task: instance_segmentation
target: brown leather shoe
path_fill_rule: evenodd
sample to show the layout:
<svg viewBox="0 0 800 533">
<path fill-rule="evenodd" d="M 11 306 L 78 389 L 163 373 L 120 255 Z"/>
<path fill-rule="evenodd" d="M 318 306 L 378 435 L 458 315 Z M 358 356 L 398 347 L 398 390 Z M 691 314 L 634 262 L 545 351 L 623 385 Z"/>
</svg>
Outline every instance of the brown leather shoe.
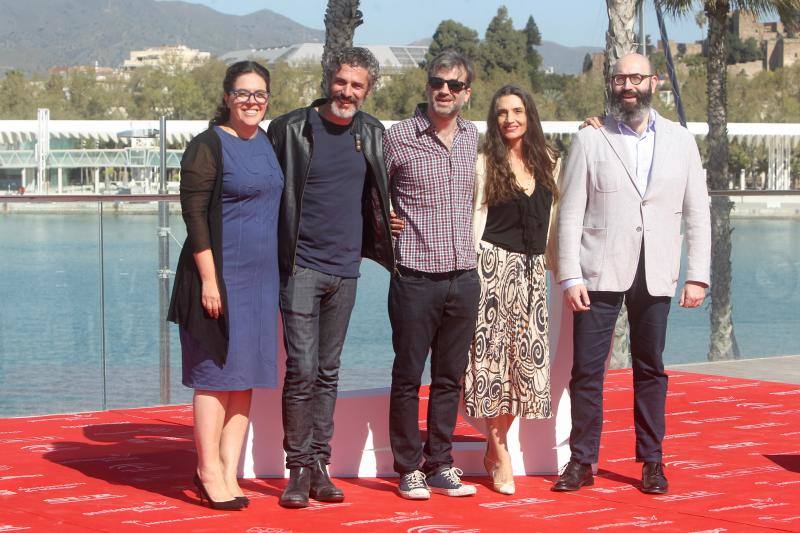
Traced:
<svg viewBox="0 0 800 533">
<path fill-rule="evenodd" d="M 552 487 L 551 490 L 556 492 L 577 491 L 583 486 L 592 486 L 594 482 L 591 465 L 586 465 L 570 460 L 557 480 Z"/>
<path fill-rule="evenodd" d="M 668 492 L 668 482 L 664 474 L 663 465 L 661 462 L 645 462 L 642 469 L 642 475 L 641 492 L 648 494 L 664 494 Z"/>
</svg>

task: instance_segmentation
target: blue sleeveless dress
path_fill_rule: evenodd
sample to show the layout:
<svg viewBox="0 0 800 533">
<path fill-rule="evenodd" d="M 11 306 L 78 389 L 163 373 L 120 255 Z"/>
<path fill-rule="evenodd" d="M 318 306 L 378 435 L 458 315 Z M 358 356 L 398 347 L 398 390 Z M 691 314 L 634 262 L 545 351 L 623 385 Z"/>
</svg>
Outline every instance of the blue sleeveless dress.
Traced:
<svg viewBox="0 0 800 533">
<path fill-rule="evenodd" d="M 245 390 L 253 388 L 273 388 L 277 386 L 277 337 L 279 282 L 277 255 L 277 221 L 284 179 L 274 152 L 265 134 L 260 131 L 254 138 L 245 141 L 215 126 L 222 143 L 223 167 L 222 209 L 222 232 L 223 278 L 227 292 L 230 332 L 227 362 L 223 365 L 217 362 L 184 330 L 180 330 L 183 364 L 183 385 L 197 389 L 225 391 Z"/>
</svg>

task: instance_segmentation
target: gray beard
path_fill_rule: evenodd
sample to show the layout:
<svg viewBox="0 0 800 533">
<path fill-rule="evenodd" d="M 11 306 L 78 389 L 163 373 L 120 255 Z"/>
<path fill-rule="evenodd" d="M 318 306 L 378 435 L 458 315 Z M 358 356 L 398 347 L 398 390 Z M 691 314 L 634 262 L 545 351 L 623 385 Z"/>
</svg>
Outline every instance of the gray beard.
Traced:
<svg viewBox="0 0 800 533">
<path fill-rule="evenodd" d="M 652 93 L 647 94 L 640 94 L 640 98 L 635 106 L 627 110 L 617 96 L 612 94 L 610 109 L 610 114 L 617 122 L 621 122 L 627 124 L 640 122 L 650 115 L 651 107 L 650 105 L 652 97 Z"/>
<path fill-rule="evenodd" d="M 359 109 L 357 105 L 354 105 L 348 110 L 341 109 L 338 105 L 338 101 L 332 98 L 330 107 L 331 113 L 337 117 L 343 119 L 348 119 L 353 118 Z"/>
</svg>

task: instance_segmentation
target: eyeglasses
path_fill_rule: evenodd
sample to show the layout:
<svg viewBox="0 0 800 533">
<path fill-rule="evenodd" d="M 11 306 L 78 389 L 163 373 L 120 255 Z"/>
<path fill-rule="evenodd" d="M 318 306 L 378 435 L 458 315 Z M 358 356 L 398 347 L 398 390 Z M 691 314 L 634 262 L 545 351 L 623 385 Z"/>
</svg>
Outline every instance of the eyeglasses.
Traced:
<svg viewBox="0 0 800 533">
<path fill-rule="evenodd" d="M 442 89 L 446 83 L 451 93 L 458 93 L 465 89 L 467 86 L 466 82 L 455 79 L 448 79 L 446 80 L 440 77 L 433 76 L 428 78 L 428 84 L 432 89 L 437 90 Z"/>
<path fill-rule="evenodd" d="M 268 100 L 270 94 L 266 91 L 260 91 L 250 92 L 246 90 L 241 90 L 235 89 L 228 93 L 233 99 L 235 103 L 243 104 L 249 102 L 252 97 L 257 104 L 265 104 Z"/>
<path fill-rule="evenodd" d="M 610 77 L 614 85 L 621 86 L 625 84 L 626 80 L 629 80 L 633 85 L 637 86 L 641 84 L 644 79 L 653 76 L 650 74 L 643 74 L 636 73 L 632 74 L 617 74 Z"/>
</svg>

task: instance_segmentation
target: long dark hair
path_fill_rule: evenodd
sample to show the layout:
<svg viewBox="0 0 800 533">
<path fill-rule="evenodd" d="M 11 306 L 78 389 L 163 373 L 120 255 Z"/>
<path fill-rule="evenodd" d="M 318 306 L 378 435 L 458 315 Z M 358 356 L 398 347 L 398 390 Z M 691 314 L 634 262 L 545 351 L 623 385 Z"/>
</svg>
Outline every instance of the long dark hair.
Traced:
<svg viewBox="0 0 800 533">
<path fill-rule="evenodd" d="M 265 80 L 267 92 L 270 88 L 270 74 L 267 68 L 256 62 L 247 60 L 237 62 L 229 66 L 226 72 L 223 82 L 223 95 L 214 116 L 209 123 L 211 125 L 219 125 L 227 123 L 230 117 L 230 110 L 225 102 L 224 95 L 234 89 L 235 82 L 239 76 L 253 72 Z"/>
<path fill-rule="evenodd" d="M 554 174 L 555 165 L 559 155 L 558 151 L 545 139 L 537 110 L 532 97 L 528 92 L 514 85 L 507 85 L 500 88 L 493 96 L 487 116 L 487 130 L 482 148 L 486 163 L 486 182 L 485 187 L 487 202 L 490 206 L 512 199 L 516 191 L 521 191 L 510 165 L 508 149 L 499 128 L 496 106 L 501 97 L 513 95 L 519 97 L 524 106 L 527 120 L 527 130 L 522 139 L 522 153 L 525 166 L 533 175 L 536 182 L 551 191 L 555 203 L 559 195 Z"/>
</svg>

